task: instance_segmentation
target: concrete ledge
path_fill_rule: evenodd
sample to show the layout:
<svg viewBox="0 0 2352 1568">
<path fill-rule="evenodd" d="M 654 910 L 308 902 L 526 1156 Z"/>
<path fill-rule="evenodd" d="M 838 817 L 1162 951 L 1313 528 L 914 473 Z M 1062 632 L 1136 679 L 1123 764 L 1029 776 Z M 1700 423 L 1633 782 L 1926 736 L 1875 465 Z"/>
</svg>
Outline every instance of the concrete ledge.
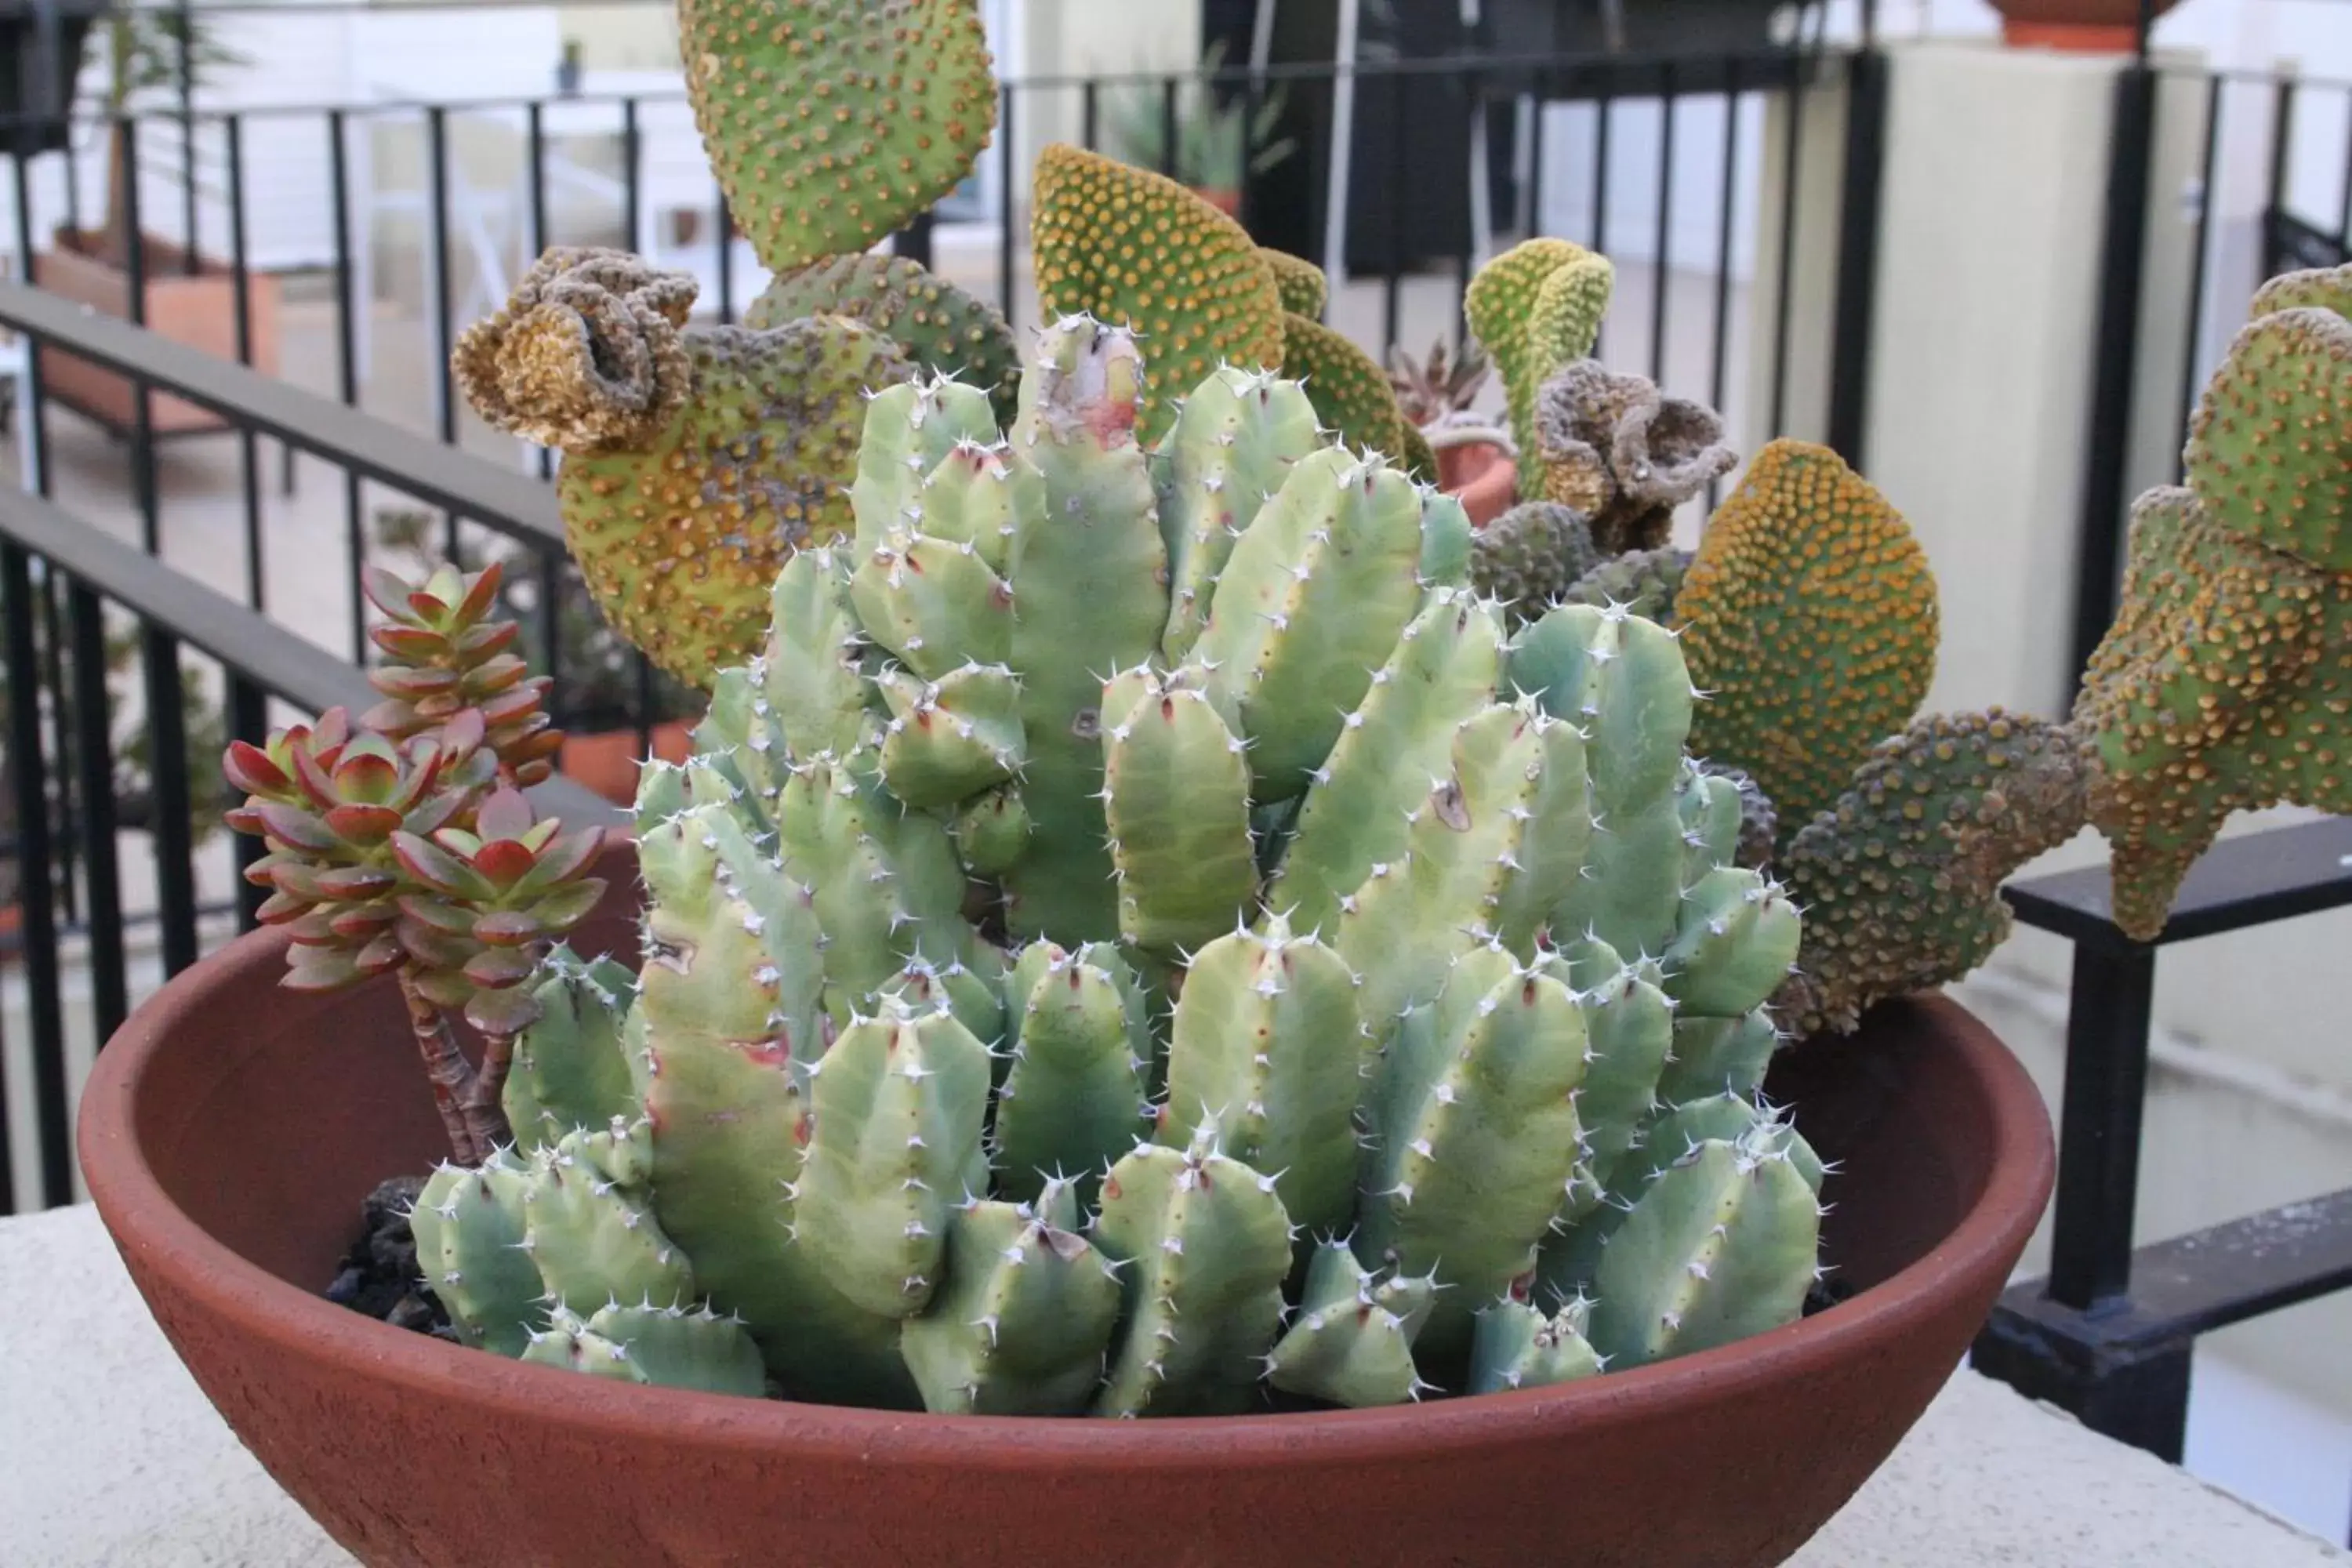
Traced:
<svg viewBox="0 0 2352 1568">
<path fill-rule="evenodd" d="M 278 1490 L 219 1420 L 152 1322 L 91 1209 L 82 1206 L 0 1222 L 0 1536 L 7 1561 L 44 1568 L 329 1568 L 350 1561 Z M 1960 1373 L 1885 1468 L 1792 1563 L 1792 1568 L 2082 1568 L 2091 1563 L 2161 1563 L 2171 1568 L 2303 1568 L 2352 1563 L 2352 1556 L 2298 1532 L 2141 1453 L 2118 1447 L 1974 1373 Z"/>
</svg>

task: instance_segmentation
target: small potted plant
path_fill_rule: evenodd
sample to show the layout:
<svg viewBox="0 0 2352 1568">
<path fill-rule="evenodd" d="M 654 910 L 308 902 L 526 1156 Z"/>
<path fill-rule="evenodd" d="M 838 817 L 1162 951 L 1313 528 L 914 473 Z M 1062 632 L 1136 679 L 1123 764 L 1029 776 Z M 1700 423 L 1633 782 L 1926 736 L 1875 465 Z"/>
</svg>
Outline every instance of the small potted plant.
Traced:
<svg viewBox="0 0 2352 1568">
<path fill-rule="evenodd" d="M 1559 1545 L 1656 1568 L 1765 1568 L 1840 1507 L 1943 1385 L 2030 1236 L 2053 1177 L 2047 1120 L 2028 1078 L 1982 1026 L 1937 999 L 1882 1002 L 1852 1037 L 1786 1041 L 1777 1008 L 1811 918 L 1753 864 L 1748 792 L 1690 753 L 1696 694 L 1681 638 L 1622 604 L 1547 606 L 1514 632 L 1485 591 L 1464 506 L 1335 425 L 1295 374 L 1307 288 L 1183 187 L 1062 147 L 1041 161 L 1033 240 L 1046 322 L 1024 349 L 1011 417 L 930 331 L 944 294 L 898 275 L 914 309 L 845 316 L 809 292 L 971 167 L 997 98 L 975 17 L 940 5 L 924 85 L 962 142 L 909 132 L 880 89 L 837 106 L 878 147 L 870 205 L 810 202 L 752 83 L 790 104 L 905 18 L 734 53 L 717 15 L 682 10 L 698 115 L 731 202 L 799 309 L 760 329 L 691 323 L 692 280 L 610 251 L 553 250 L 457 349 L 459 387 L 492 424 L 560 449 L 566 537 L 614 627 L 710 702 L 687 763 L 646 770 L 628 844 L 540 818 L 524 795 L 561 745 L 499 606 L 500 570 L 370 576 L 383 701 L 231 752 L 271 925 L 175 980 L 104 1051 L 83 1111 L 84 1167 L 133 1276 L 198 1380 L 259 1458 L 346 1547 L 373 1564 L 740 1561 L 789 1522 L 795 1553 L 827 1563 L 1276 1563 L 1328 1558 L 1334 1513 L 1381 1521 L 1356 1555 L 1388 1563 L 1536 1561 Z M 422 1190 L 368 1240 L 415 1258 L 403 1329 L 327 1300 L 369 1192 L 404 1174 Z M 1379 367 L 1325 357 L 1350 417 L 1402 421 Z M 1753 531 L 1777 539 L 1809 515 L 1766 494 Z"/>
<path fill-rule="evenodd" d="M 1197 78 L 1180 88 L 1173 124 L 1175 142 L 1170 147 L 1170 118 L 1162 90 L 1138 87 L 1110 94 L 1108 138 L 1115 155 L 1139 167 L 1169 173 L 1229 216 L 1238 211 L 1244 181 L 1280 164 L 1297 153 L 1295 140 L 1276 135 L 1287 97 L 1279 83 L 1263 94 L 1254 114 L 1234 89 L 1213 79 L 1223 67 L 1224 48 L 1221 40 L 1204 52 Z"/>
<path fill-rule="evenodd" d="M 104 223 L 96 230 L 58 229 L 51 247 L 34 258 L 34 282 L 89 308 L 121 319 L 131 316 L 131 218 L 133 145 L 125 132 L 126 116 L 186 83 L 200 88 L 214 70 L 244 63 L 244 57 L 219 41 L 214 24 L 200 11 L 148 7 L 112 13 L 89 35 L 101 66 L 108 195 Z M 237 355 L 236 279 L 231 265 L 152 233 L 155 214 L 146 213 L 139 237 L 143 323 L 165 337 L 229 359 Z M 128 379 L 52 345 L 40 348 L 43 393 L 119 433 L 135 421 L 137 391 Z M 280 289 L 276 277 L 254 271 L 246 282 L 252 364 L 274 375 L 278 363 Z M 152 428 L 160 435 L 226 428 L 220 416 L 174 396 L 150 395 Z"/>
<path fill-rule="evenodd" d="M 1391 353 L 1390 375 L 1402 415 L 1416 427 L 1434 456 L 1440 486 L 1461 499 L 1474 526 L 1484 527 L 1508 508 L 1517 492 L 1516 453 L 1509 432 L 1471 408 L 1488 381 L 1491 366 L 1481 346 L 1468 338 L 1454 351 L 1441 337 L 1420 361 L 1400 347 Z"/>
</svg>

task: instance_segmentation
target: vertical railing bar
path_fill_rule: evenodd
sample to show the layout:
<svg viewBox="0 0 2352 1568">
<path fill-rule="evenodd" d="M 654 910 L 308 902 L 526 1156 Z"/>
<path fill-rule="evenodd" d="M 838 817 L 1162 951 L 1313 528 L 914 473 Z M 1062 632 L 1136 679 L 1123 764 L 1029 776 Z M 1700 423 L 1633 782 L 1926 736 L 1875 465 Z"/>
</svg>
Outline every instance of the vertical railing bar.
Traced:
<svg viewBox="0 0 2352 1568">
<path fill-rule="evenodd" d="M 1543 182 L 1545 168 L 1544 117 L 1550 76 L 1548 70 L 1538 69 L 1535 78 L 1529 124 L 1529 143 L 1528 163 L 1528 235 L 1522 237 L 1538 237 L 1543 235 Z"/>
<path fill-rule="evenodd" d="M 1613 94 L 1610 86 L 1604 79 L 1596 100 L 1596 128 L 1591 217 L 1592 250 L 1603 256 L 1608 255 L 1607 223 Z M 1593 359 L 1601 359 L 1606 325 L 1605 319 L 1597 325 L 1591 354 Z"/>
<path fill-rule="evenodd" d="M 1864 466 L 1872 340 L 1874 325 L 1884 174 L 1883 152 L 1886 121 L 1887 63 L 1885 55 L 1868 47 L 1847 58 L 1847 110 L 1839 202 L 1825 440 L 1851 467 Z"/>
<path fill-rule="evenodd" d="M 197 957 L 196 905 L 193 862 L 192 797 L 179 639 L 152 623 L 143 628 L 142 646 L 149 758 L 150 832 L 154 848 L 163 968 L 167 979 L 193 964 Z"/>
<path fill-rule="evenodd" d="M 23 894 L 22 931 L 31 1026 L 30 1053 L 37 1136 L 40 1202 L 56 1207 L 71 1200 L 71 1176 L 64 1050 L 64 1026 L 55 906 L 47 895 L 52 875 L 46 761 L 41 751 L 37 699 L 11 701 L 7 742 L 16 759 L 15 784 L 18 859 Z M 26 694 L 34 691 L 34 611 L 29 554 L 13 544 L 0 541 L 0 615 L 5 620 L 5 662 L 11 690 Z"/>
<path fill-rule="evenodd" d="M 242 117 L 232 112 L 224 121 L 226 167 L 228 193 L 235 345 L 237 363 L 249 366 L 253 363 L 251 302 L 249 296 L 251 281 L 243 184 Z M 266 607 L 266 573 L 257 433 L 247 424 L 239 426 L 241 476 L 243 487 L 247 604 L 257 611 Z"/>
<path fill-rule="evenodd" d="M 28 481 L 37 493 L 47 499 L 53 491 L 47 459 L 47 430 L 41 377 L 41 345 L 24 333 L 26 363 L 20 386 L 21 405 L 18 416 L 28 419 L 35 474 L 20 477 L 20 482 Z M 15 213 L 18 237 L 21 279 L 29 284 L 36 281 L 37 256 L 29 184 L 29 159 L 21 145 L 15 153 Z"/>
<path fill-rule="evenodd" d="M 2338 245 L 2352 245 L 2352 87 L 2342 89 L 2346 100 L 2347 128 L 2345 164 L 2340 191 L 2338 237 Z"/>
<path fill-rule="evenodd" d="M 2262 223 L 2265 270 L 2274 250 L 2278 219 L 2284 212 L 2288 158 L 2292 142 L 2297 85 L 2291 70 L 2275 77 L 2268 170 L 2266 205 Z"/>
<path fill-rule="evenodd" d="M 72 749 L 68 683 L 62 616 L 59 605 L 60 576 L 53 570 L 43 571 L 40 586 L 44 678 L 49 691 L 51 747 L 61 782 L 71 765 Z M 75 872 L 78 858 L 75 803 L 70 790 L 60 786 L 54 795 L 58 831 L 53 842 L 54 889 L 67 921 L 78 919 L 79 899 Z"/>
<path fill-rule="evenodd" d="M 730 324 L 735 321 L 733 278 L 732 211 L 723 188 L 715 191 L 714 213 L 716 241 L 717 315 L 720 324 Z"/>
<path fill-rule="evenodd" d="M 258 747 L 266 743 L 268 728 L 268 700 L 263 689 L 234 668 L 226 668 L 226 718 L 229 733 L 234 738 Z M 232 855 L 237 877 L 236 900 L 238 930 L 250 931 L 258 924 L 257 912 L 269 889 L 250 881 L 246 872 L 268 852 L 260 837 L 241 833 L 231 835 Z"/>
<path fill-rule="evenodd" d="M 451 360 L 452 300 L 449 284 L 447 130 L 446 107 L 436 103 L 426 109 L 426 124 L 429 200 L 427 243 L 428 279 L 430 283 L 428 336 L 433 360 L 431 370 L 436 397 L 436 434 L 444 445 L 455 445 L 458 435 Z M 444 555 L 453 563 L 460 559 L 460 521 L 455 511 L 444 513 Z"/>
<path fill-rule="evenodd" d="M 1728 315 L 1737 196 L 1736 172 L 1739 149 L 1739 120 L 1742 98 L 1736 64 L 1727 74 L 1725 93 L 1725 133 L 1713 309 L 1709 406 L 1720 411 L 1724 405 L 1727 382 L 1729 320 Z M 1720 479 L 1709 480 L 1706 510 L 1711 516 L 1718 498 Z"/>
<path fill-rule="evenodd" d="M 68 606 L 72 658 L 77 788 L 82 802 L 88 953 L 96 1037 L 101 1042 L 112 1035 L 127 1013 L 121 895 L 118 854 L 110 700 L 107 687 L 107 652 L 103 606 L 96 593 L 77 581 L 70 588 Z"/>
<path fill-rule="evenodd" d="M 176 115 L 181 133 L 181 196 L 184 241 L 181 268 L 184 276 L 194 276 L 198 271 L 199 223 L 194 101 L 194 12 L 189 0 L 179 0 L 180 34 L 176 41 Z"/>
<path fill-rule="evenodd" d="M 530 255 L 533 262 L 547 249 L 549 236 L 546 182 L 547 150 L 543 104 L 535 99 L 528 107 L 527 122 L 529 169 L 528 184 Z M 542 446 L 538 448 L 537 460 L 541 479 L 552 479 L 555 466 L 552 447 Z M 636 240 L 633 233 L 626 237 L 624 243 L 633 247 Z"/>
<path fill-rule="evenodd" d="M 2077 942 L 2074 959 L 2047 1293 L 2055 1300 L 2081 1310 L 2128 1290 L 2147 1075 L 2156 950 L 2117 936 Z"/>
<path fill-rule="evenodd" d="M 1180 83 L 1178 78 L 1171 75 L 1163 79 L 1161 86 L 1161 142 L 1159 173 L 1170 178 L 1180 178 L 1181 159 L 1179 153 L 1180 118 L 1179 111 Z"/>
<path fill-rule="evenodd" d="M 999 310 L 1009 326 L 1017 327 L 1015 302 L 1013 212 L 1016 174 L 1015 157 L 1015 117 L 1016 95 L 1014 83 L 1005 82 L 1000 94 L 999 224 Z"/>
<path fill-rule="evenodd" d="M 1087 151 L 1097 151 L 1099 139 L 1099 86 L 1096 79 L 1089 78 L 1081 84 L 1081 144 Z"/>
<path fill-rule="evenodd" d="M 351 200 L 345 110 L 336 109 L 328 111 L 331 173 L 331 197 L 335 245 L 334 272 L 339 357 L 339 395 L 345 406 L 357 406 L 359 395 L 353 268 L 351 231 Z M 347 586 L 352 663 L 363 666 L 367 660 L 367 608 L 362 585 L 368 557 L 360 476 L 348 466 L 343 470 L 346 545 L 350 570 Z"/>
<path fill-rule="evenodd" d="M 638 100 L 632 96 L 624 100 L 622 110 L 624 230 L 626 245 L 637 248 L 643 242 L 639 232 L 642 220 L 641 184 L 642 179 Z"/>
<path fill-rule="evenodd" d="M 2208 81 L 2205 135 L 2200 165 L 2200 195 L 2193 244 L 2187 325 L 2176 430 L 2188 428 L 2198 391 L 2200 343 L 2204 323 L 2204 299 L 2217 174 L 2225 79 L 2216 71 Z M 2185 475 L 2185 448 L 2174 454 L 2174 481 L 2179 484 Z M 2352 240 L 2352 216 L 2347 216 L 2346 239 Z M 2347 184 L 2347 200 L 2352 200 L 2352 184 Z M 2347 149 L 2347 162 L 2352 163 L 2352 148 Z"/>
<path fill-rule="evenodd" d="M 1383 195 L 1386 204 L 1381 360 L 1384 364 L 1394 353 L 1401 337 L 1402 290 L 1407 232 L 1405 212 L 1406 162 L 1409 152 L 1406 110 L 1406 77 L 1399 72 L 1390 76 L 1391 121 L 1388 152 L 1389 176 Z"/>
<path fill-rule="evenodd" d="M 1784 178 L 1776 290 L 1772 379 L 1767 430 L 1777 434 L 1784 432 L 1789 378 L 1788 353 L 1791 324 L 1795 234 L 1799 215 L 1799 193 L 1805 79 L 1801 69 L 1792 72 L 1787 90 L 1788 107 L 1783 169 Z"/>
<path fill-rule="evenodd" d="M 126 176 L 122 181 L 121 200 L 125 221 L 125 268 L 129 321 L 135 326 L 146 325 L 147 258 L 141 205 L 136 119 L 126 115 L 120 121 Z M 161 553 L 160 510 L 154 471 L 152 387 L 145 378 L 133 375 L 131 464 L 143 550 L 152 556 Z"/>
<path fill-rule="evenodd" d="M 1667 302 L 1671 274 L 1671 202 L 1675 157 L 1677 101 L 1673 62 L 1662 66 L 1661 81 L 1662 117 L 1653 276 L 1654 283 L 1649 355 L 1651 379 L 1664 384 Z"/>
</svg>

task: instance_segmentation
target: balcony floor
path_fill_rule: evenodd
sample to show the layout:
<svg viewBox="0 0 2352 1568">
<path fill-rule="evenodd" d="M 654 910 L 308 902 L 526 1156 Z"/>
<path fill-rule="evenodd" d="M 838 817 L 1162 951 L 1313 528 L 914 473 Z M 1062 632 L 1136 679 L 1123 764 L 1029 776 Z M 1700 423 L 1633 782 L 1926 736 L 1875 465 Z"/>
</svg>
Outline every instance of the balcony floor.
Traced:
<svg viewBox="0 0 2352 1568">
<path fill-rule="evenodd" d="M 130 1283 L 94 1211 L 85 1205 L 0 1222 L 0 1321 L 8 1332 L 0 1381 L 0 1507 L 13 1561 L 65 1568 L 137 1563 L 143 1568 L 322 1568 L 349 1561 L 272 1482 L 224 1426 L 174 1358 Z M 2095 1436 L 1990 1381 L 1961 1372 L 1885 1468 L 1791 1563 L 1790 1568 L 2084 1568 L 2089 1564 L 2163 1563 L 2168 1568 L 2315 1568 L 2352 1559 L 2154 1459 Z"/>
</svg>

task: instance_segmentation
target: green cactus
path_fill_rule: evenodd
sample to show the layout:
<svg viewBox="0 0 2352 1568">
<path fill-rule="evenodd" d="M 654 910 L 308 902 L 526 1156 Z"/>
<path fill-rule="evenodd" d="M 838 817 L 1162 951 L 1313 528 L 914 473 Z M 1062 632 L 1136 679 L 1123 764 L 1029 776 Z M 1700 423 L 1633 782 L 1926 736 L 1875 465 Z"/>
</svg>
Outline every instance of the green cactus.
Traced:
<svg viewBox="0 0 2352 1568">
<path fill-rule="evenodd" d="M 2153 489 L 2136 507 L 2118 616 L 2093 658 L 2073 719 L 2090 763 L 2089 817 L 2114 844 L 2115 919 L 2128 934 L 2149 941 L 2161 932 L 2181 879 L 2232 813 L 2289 802 L 2338 814 L 2352 810 L 2346 720 L 2352 701 L 2352 535 L 2345 497 L 2346 411 L 2352 404 L 2352 269 L 2293 273 L 2267 283 L 2198 405 L 2185 454 L 2186 489 Z"/>
<path fill-rule="evenodd" d="M 1069 1186 L 1054 1183 L 1040 1192 L 1033 1206 L 973 1199 L 954 1212 L 945 1241 L 945 1276 L 932 1311 L 907 1322 L 902 1331 L 903 1352 L 929 1410 L 950 1414 L 1055 1415 L 1081 1414 L 1097 1394 L 1121 1302 L 1118 1276 L 1107 1258 L 1078 1233 L 1076 1202 Z"/>
<path fill-rule="evenodd" d="M 1480 1313 L 1474 1336 L 1468 1392 L 1478 1394 L 1548 1386 L 1595 1375 L 1604 1370 L 1603 1362 L 1585 1338 L 1591 1305 L 1579 1297 L 1549 1318 L 1521 1301 L 1500 1302 Z"/>
<path fill-rule="evenodd" d="M 1320 421 L 1346 445 L 1387 455 L 1423 483 L 1436 479 L 1433 455 L 1424 469 L 1414 466 L 1406 434 L 1412 428 L 1403 415 L 1387 372 L 1349 337 L 1304 314 L 1286 313 L 1281 373 L 1302 383 Z"/>
<path fill-rule="evenodd" d="M 1559 597 L 1562 603 L 1588 605 L 1603 608 L 1620 605 L 1638 616 L 1667 625 L 1675 625 L 1675 606 L 1695 552 L 1666 546 L 1654 550 L 1633 552 L 1606 560 L 1570 584 Z"/>
<path fill-rule="evenodd" d="M 1297 1315 L 1267 1357 L 1267 1382 L 1284 1392 L 1354 1407 L 1401 1404 L 1438 1387 L 1420 1378 L 1412 1349 L 1433 1297 L 1433 1282 L 1423 1281 L 1421 1289 L 1399 1289 L 1363 1268 L 1345 1243 L 1330 1242 L 1318 1247 L 1307 1272 Z"/>
<path fill-rule="evenodd" d="M 425 1236 L 473 1342 L 594 1373 L 750 1392 L 739 1334 L 786 1396 L 947 1413 L 1179 1415 L 1259 1409 L 1275 1397 L 1362 1405 L 1561 1379 L 1597 1369 L 1577 1313 L 1531 1321 L 1502 1304 L 1669 1253 L 1680 1213 L 1641 1221 L 1650 1155 L 1679 1130 L 1729 1125 L 1709 1097 L 1752 1092 L 1776 1039 L 1758 1007 L 1786 977 L 1798 922 L 1780 888 L 1740 864 L 1741 790 L 1685 755 L 1693 686 L 1674 637 L 1621 606 L 1565 605 L 1507 636 L 1498 607 L 1468 586 L 1473 536 L 1459 505 L 1416 486 L 1384 458 L 1323 444 L 1304 388 L 1253 368 L 1210 371 L 1153 449 L 1138 439 L 1147 369 L 1129 334 L 1072 317 L 1039 332 L 1008 438 L 981 390 L 934 378 L 881 388 L 866 404 L 845 540 L 782 563 L 756 651 L 718 672 L 689 762 L 645 770 L 637 805 L 646 961 L 635 983 L 567 961 L 549 969 L 517 1096 L 537 1152 L 438 1181 Z M 1642 1357 L 1794 1312 L 1779 1288 L 1810 1209 L 1740 1224 L 1719 1272 L 1762 1293 L 1697 1301 L 1682 1338 L 1640 1329 Z M 1723 1143 L 1785 1156 L 1786 1130 L 1741 1124 Z M 1647 1272 L 1622 1288 L 1645 1314 L 1672 1292 Z"/>
<path fill-rule="evenodd" d="M 1018 354 L 1011 331 L 994 307 L 933 275 L 910 258 L 861 252 L 830 257 L 774 278 L 740 316 L 743 326 L 759 331 L 818 315 L 844 316 L 898 342 L 914 363 L 929 372 L 960 376 L 990 396 L 1001 421 L 1012 418 L 1019 375 Z"/>
<path fill-rule="evenodd" d="M 756 1397 L 766 1393 L 765 1372 L 756 1346 L 737 1322 L 709 1311 L 612 1304 L 585 1319 L 558 1308 L 550 1330 L 533 1335 L 520 1359 L 625 1382 Z"/>
<path fill-rule="evenodd" d="M 626 998 L 634 994 L 636 977 L 625 967 L 606 957 L 586 963 L 560 944 L 542 962 L 548 976 L 536 989 L 541 1017 L 520 1034 L 501 1100 L 519 1152 L 525 1154 L 552 1145 L 574 1129 L 600 1127 L 635 1110 L 635 1093 L 620 1036 Z"/>
<path fill-rule="evenodd" d="M 506 1153 L 496 1153 L 476 1169 L 443 1164 L 427 1182 L 409 1217 L 424 1279 L 446 1310 L 460 1342 L 511 1356 L 520 1355 L 532 1332 L 545 1321 L 544 1285 L 526 1247 L 525 1195 L 530 1180 L 529 1169 Z"/>
<path fill-rule="evenodd" d="M 765 268 L 782 275 L 822 258 L 864 251 L 961 184 L 995 128 L 997 91 L 980 15 L 966 0 L 682 0 L 677 9 L 688 88 L 696 122 L 729 205 Z"/>
<path fill-rule="evenodd" d="M 1472 582 L 1481 594 L 1506 604 L 1516 626 L 1538 617 L 1602 563 L 1585 516 L 1570 508 L 1548 500 L 1519 503 L 1480 531 L 1473 545 Z"/>
<path fill-rule="evenodd" d="M 1121 1270 L 1123 1319 L 1096 1410 L 1112 1415 L 1219 1414 L 1247 1408 L 1285 1310 L 1282 1284 L 1291 1264 L 1291 1227 L 1272 1178 L 1219 1152 L 1213 1123 L 1200 1128 L 1184 1149 L 1140 1145 L 1111 1167 L 1091 1239 Z"/>
<path fill-rule="evenodd" d="M 1515 443 L 1531 470 L 1539 445 L 1535 416 L 1538 388 L 1564 366 L 1586 358 L 1593 351 L 1613 288 L 1613 269 L 1606 258 L 1564 239 L 1540 237 L 1524 241 L 1480 268 L 1465 294 L 1464 306 L 1468 326 L 1503 377 Z M 1531 492 L 1535 474 L 1522 471 L 1522 493 Z"/>
<path fill-rule="evenodd" d="M 1150 1074 L 1154 1050 L 1139 983 L 1120 954 L 1106 944 L 1089 944 L 1074 954 L 1043 940 L 1026 948 L 1007 976 L 1009 1068 L 997 1098 L 992 1153 L 999 1190 L 1016 1202 L 1036 1200 L 1069 1177 L 1079 1198 L 1092 1200 L 1102 1171 L 1141 1139 L 1150 1125 Z"/>
</svg>

